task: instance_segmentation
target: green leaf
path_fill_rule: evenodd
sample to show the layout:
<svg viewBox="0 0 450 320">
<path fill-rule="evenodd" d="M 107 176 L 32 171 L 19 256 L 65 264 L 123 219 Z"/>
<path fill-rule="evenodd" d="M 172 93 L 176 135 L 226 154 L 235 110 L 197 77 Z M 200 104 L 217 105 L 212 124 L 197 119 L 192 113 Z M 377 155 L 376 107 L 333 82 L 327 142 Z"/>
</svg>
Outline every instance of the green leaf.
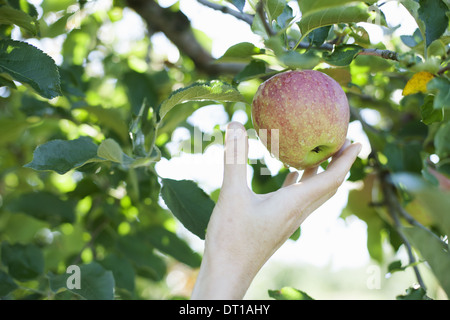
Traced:
<svg viewBox="0 0 450 320">
<path fill-rule="evenodd" d="M 300 238 L 301 234 L 301 225 L 298 229 L 297 228 L 295 232 L 294 230 L 294 233 L 288 238 L 291 240 L 296 241 Z"/>
<path fill-rule="evenodd" d="M 8 4 L 14 8 L 22 11 L 26 13 L 32 17 L 35 18 L 39 17 L 38 16 L 38 11 L 37 11 L 35 6 L 31 4 L 26 0 L 7 0 Z"/>
<path fill-rule="evenodd" d="M 303 37 L 304 36 L 314 29 L 325 26 L 330 25 L 341 23 L 363 22 L 367 22 L 370 17 L 368 6 L 362 3 L 356 5 L 335 7 L 321 11 L 314 12 L 308 15 L 303 17 L 298 24 Z"/>
<path fill-rule="evenodd" d="M 268 290 L 269 297 L 270 297 L 276 300 L 315 300 L 309 296 L 309 295 L 302 291 L 294 288 L 288 287 L 283 287 L 282 289 L 278 290 Z"/>
<path fill-rule="evenodd" d="M 285 6 L 282 13 L 278 16 L 277 20 L 277 24 L 280 29 L 284 29 L 288 27 L 294 18 L 294 16 L 293 11 L 291 7 L 287 5 L 285 5 Z"/>
<path fill-rule="evenodd" d="M 257 47 L 253 44 L 248 42 L 242 42 L 228 48 L 224 54 L 218 60 L 218 62 L 247 62 L 251 59 L 253 55 L 261 54 L 265 51 Z"/>
<path fill-rule="evenodd" d="M 269 14 L 270 18 L 273 20 L 277 19 L 278 16 L 282 14 L 286 5 L 286 0 L 265 0 L 266 9 Z"/>
<path fill-rule="evenodd" d="M 1 258 L 2 262 L 8 269 L 9 274 L 14 278 L 20 281 L 26 281 L 31 280 L 42 274 L 44 270 L 44 257 L 42 251 L 36 246 L 32 244 L 11 244 L 6 241 L 3 241 L 1 247 Z"/>
<path fill-rule="evenodd" d="M 348 66 L 358 54 L 362 51 L 363 47 L 356 45 L 339 45 L 341 46 L 336 46 L 332 53 L 324 52 L 323 54 L 323 58 L 325 62 L 331 65 L 343 67 L 341 66 Z"/>
<path fill-rule="evenodd" d="M 0 120 L 0 145 L 3 145 L 19 139 L 23 132 L 27 129 L 30 124 L 25 120 L 20 119 L 2 118 Z"/>
<path fill-rule="evenodd" d="M 56 11 L 65 10 L 70 6 L 76 3 L 78 1 L 76 0 L 47 0 L 42 2 L 41 6 L 45 13 L 47 13 L 51 11 Z"/>
<path fill-rule="evenodd" d="M 169 255 L 181 262 L 193 268 L 198 268 L 201 262 L 201 258 L 199 254 L 192 250 L 186 242 L 181 239 L 174 233 L 162 227 L 158 226 L 154 226 L 144 230 L 145 231 L 141 233 L 141 237 L 145 238 L 149 243 L 161 252 Z"/>
<path fill-rule="evenodd" d="M 399 271 L 403 271 L 407 269 L 409 267 L 413 267 L 421 263 L 421 261 L 417 261 L 409 264 L 405 266 L 402 266 L 402 262 L 399 260 L 395 260 L 397 261 L 394 261 L 388 265 L 388 273 L 391 274 L 392 274 Z"/>
<path fill-rule="evenodd" d="M 62 47 L 62 51 L 64 62 L 68 64 L 81 65 L 85 62 L 90 51 L 94 48 L 95 44 L 95 39 L 93 29 L 96 27 L 93 24 L 89 25 L 83 25 L 83 29 L 74 29 L 69 33 L 67 35 Z"/>
<path fill-rule="evenodd" d="M 382 231 L 384 227 L 383 221 L 380 219 L 376 210 L 371 204 L 373 201 L 373 191 L 376 184 L 374 175 L 367 175 L 363 181 L 364 183 L 361 189 L 354 189 L 349 191 L 347 204 L 342 213 L 342 217 L 346 217 L 352 214 L 359 218 L 367 224 L 367 247 L 370 257 L 381 263 L 383 260 L 383 242 Z"/>
<path fill-rule="evenodd" d="M 77 202 L 72 199 L 63 200 L 59 196 L 45 191 L 21 194 L 19 197 L 8 203 L 6 207 L 9 211 L 17 213 L 21 212 L 40 220 L 48 222 L 53 227 L 65 223 L 73 223 L 75 220 L 75 209 Z"/>
<path fill-rule="evenodd" d="M 4 75 L 4 76 L 0 76 L 0 87 L 5 86 L 13 89 L 17 89 L 17 87 L 13 81 L 9 79 Z"/>
<path fill-rule="evenodd" d="M 162 280 L 166 272 L 166 266 L 164 260 L 159 256 L 155 254 L 152 246 L 143 238 L 136 235 L 128 235 L 119 239 L 118 250 L 127 258 L 128 258 L 136 269 L 138 274 L 156 281 Z"/>
<path fill-rule="evenodd" d="M 426 294 L 425 290 L 422 288 L 409 288 L 405 291 L 407 292 L 403 295 L 399 295 L 395 298 L 398 300 L 432 300 Z"/>
<path fill-rule="evenodd" d="M 296 51 L 288 51 L 281 54 L 276 54 L 279 61 L 287 67 L 293 69 L 312 69 L 320 62 L 320 58 L 319 58 L 314 51 L 309 51 L 303 54 Z"/>
<path fill-rule="evenodd" d="M 419 0 L 420 7 L 418 10 L 418 15 L 420 19 L 424 22 L 425 26 L 425 32 L 426 46 L 429 46 L 434 40 L 438 39 L 444 33 L 448 26 L 448 18 L 446 14 L 449 9 L 447 5 L 441 0 Z"/>
<path fill-rule="evenodd" d="M 386 144 L 383 153 L 387 157 L 388 161 L 387 165 L 393 172 L 408 171 L 415 172 L 419 173 L 422 168 L 422 160 L 420 156 L 420 152 L 422 149 L 422 144 L 416 141 L 410 141 L 406 142 L 402 141 L 394 141 Z"/>
<path fill-rule="evenodd" d="M 297 0 L 303 17 L 315 12 L 330 8 L 343 6 L 352 3 L 361 1 L 349 0 Z M 366 0 L 365 3 L 372 4 L 376 3 L 379 0 Z"/>
<path fill-rule="evenodd" d="M 246 1 L 244 0 L 226 0 L 231 3 L 241 12 L 243 12 L 243 11 L 245 4 Z"/>
<path fill-rule="evenodd" d="M 318 47 L 322 45 L 326 40 L 327 39 L 329 34 L 332 27 L 331 24 L 330 26 L 326 26 L 318 28 L 310 32 L 307 37 L 309 41 L 313 46 L 317 46 Z"/>
<path fill-rule="evenodd" d="M 51 273 L 48 275 L 50 288 L 53 292 L 57 292 L 59 289 L 64 288 L 84 299 L 89 300 L 113 300 L 114 296 L 114 289 L 115 283 L 112 271 L 106 270 L 99 264 L 94 262 L 80 266 L 80 289 L 67 287 L 67 282 L 68 278 L 76 274 L 66 273 L 59 275 L 55 275 Z"/>
<path fill-rule="evenodd" d="M 260 76 L 265 74 L 266 70 L 266 66 L 265 62 L 258 60 L 252 60 L 245 68 L 234 77 L 234 81 L 238 83 L 246 80 Z"/>
<path fill-rule="evenodd" d="M 433 105 L 435 109 L 439 109 L 443 108 L 446 109 L 450 109 L 450 80 L 446 78 L 442 77 L 435 77 L 427 83 L 427 90 L 435 95 L 435 97 Z"/>
<path fill-rule="evenodd" d="M 30 86 L 42 97 L 50 99 L 61 95 L 60 83 L 60 79 L 57 67 L 53 59 L 39 49 L 27 43 L 7 39 L 9 40 L 0 40 L 0 73 L 5 73 L 12 77 L 13 79 Z"/>
<path fill-rule="evenodd" d="M 450 122 L 445 122 L 447 123 L 442 124 L 435 135 L 434 142 L 436 153 L 440 158 L 444 159 L 450 156 Z"/>
<path fill-rule="evenodd" d="M 28 31 L 34 36 L 38 35 L 39 28 L 36 19 L 21 10 L 16 9 L 7 5 L 2 5 L 0 8 L 0 25 L 5 24 L 14 24 Z"/>
<path fill-rule="evenodd" d="M 56 21 L 47 26 L 47 25 L 43 19 L 40 20 L 40 36 L 42 37 L 55 38 L 55 37 L 66 33 L 66 28 L 68 20 L 72 17 L 73 18 L 77 13 L 76 11 L 72 13 L 67 13 L 62 16 Z"/>
<path fill-rule="evenodd" d="M 95 116 L 97 121 L 102 127 L 107 128 L 114 132 L 120 138 L 121 142 L 125 143 L 129 143 L 128 127 L 125 121 L 124 122 L 124 117 L 118 108 L 106 108 L 99 106 L 83 106 L 76 109 L 82 109 L 87 111 Z"/>
<path fill-rule="evenodd" d="M 132 293 L 134 292 L 135 286 L 135 272 L 133 267 L 129 260 L 114 253 L 111 253 L 103 259 L 100 263 L 106 270 L 112 271 L 114 278 L 116 287 L 125 289 Z"/>
<path fill-rule="evenodd" d="M 162 185 L 161 194 L 164 201 L 176 218 L 190 231 L 202 239 L 205 239 L 206 230 L 211 214 L 215 204 L 204 191 L 197 186 L 193 181 L 183 180 L 162 179 Z"/>
<path fill-rule="evenodd" d="M 102 143 L 98 146 L 97 155 L 98 157 L 106 159 L 115 162 L 121 163 L 123 162 L 125 157 L 127 157 L 123 152 L 120 146 L 114 139 L 108 138 L 101 142 Z"/>
<path fill-rule="evenodd" d="M 156 147 L 153 148 L 154 153 L 146 157 L 142 157 L 132 158 L 123 152 L 121 147 L 114 139 L 108 138 L 103 141 L 99 146 L 97 152 L 97 157 L 104 159 L 114 162 L 119 163 L 126 167 L 135 168 L 143 166 L 147 166 L 152 163 L 159 160 L 161 156 L 159 149 Z"/>
<path fill-rule="evenodd" d="M 426 260 L 440 284 L 448 296 L 450 296 L 450 253 L 443 249 L 442 242 L 429 232 L 418 227 L 413 227 L 411 228 L 403 228 L 403 231 L 407 237 L 412 243 L 414 247 L 418 249 L 424 259 Z"/>
<path fill-rule="evenodd" d="M 442 121 L 444 116 L 444 112 L 443 108 L 439 109 L 435 109 L 433 106 L 434 101 L 434 97 L 432 96 L 427 96 L 424 101 L 424 103 L 420 108 L 422 120 L 424 124 L 429 125 L 436 122 L 440 122 Z"/>
<path fill-rule="evenodd" d="M 411 48 L 415 47 L 416 46 L 423 41 L 422 35 L 419 28 L 417 28 L 413 34 L 414 35 L 401 35 L 400 38 L 404 44 Z"/>
<path fill-rule="evenodd" d="M 33 161 L 24 166 L 37 170 L 50 170 L 55 171 L 60 174 L 63 174 L 71 170 L 82 166 L 87 163 L 92 162 L 103 161 L 102 159 L 98 158 L 97 153 L 98 148 L 96 144 L 95 145 L 89 137 L 82 137 L 75 140 L 53 140 L 37 147 L 33 154 Z"/>
<path fill-rule="evenodd" d="M 163 119 L 168 112 L 178 104 L 190 101 L 207 101 L 230 102 L 246 102 L 245 98 L 241 95 L 237 89 L 230 85 L 218 80 L 214 80 L 209 82 L 198 82 L 184 88 L 175 91 L 160 105 L 158 115 L 159 113 L 159 120 Z"/>
<path fill-rule="evenodd" d="M 405 267 L 402 267 L 402 262 L 399 260 L 398 260 L 391 262 L 388 266 L 388 272 L 392 274 L 393 273 L 398 271 L 402 271 L 405 270 Z"/>
<path fill-rule="evenodd" d="M 396 173 L 391 175 L 392 180 L 400 190 L 404 190 L 413 196 L 418 206 L 425 208 L 427 212 L 431 215 L 433 222 L 437 229 L 441 231 L 443 235 L 450 235 L 450 216 L 448 213 L 448 209 L 450 206 L 450 199 L 447 193 L 427 182 L 421 175 L 403 172 L 401 173 Z"/>
<path fill-rule="evenodd" d="M 127 89 L 129 100 L 133 114 L 137 116 L 145 100 L 149 105 L 153 106 L 157 105 L 158 98 L 157 93 L 155 89 L 156 87 L 152 78 L 146 73 L 141 73 L 134 71 L 127 71 L 123 76 L 123 82 Z"/>
<path fill-rule="evenodd" d="M 1 270 L 0 271 L 0 298 L 5 296 L 14 290 L 18 287 L 16 283 L 13 280 L 8 274 Z"/>
</svg>

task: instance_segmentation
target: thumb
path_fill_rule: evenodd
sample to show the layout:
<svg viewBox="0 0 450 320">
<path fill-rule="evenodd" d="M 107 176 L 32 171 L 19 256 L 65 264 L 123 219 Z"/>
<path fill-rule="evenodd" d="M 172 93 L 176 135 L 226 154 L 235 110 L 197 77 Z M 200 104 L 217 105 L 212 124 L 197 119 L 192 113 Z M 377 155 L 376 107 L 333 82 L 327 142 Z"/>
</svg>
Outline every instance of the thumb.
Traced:
<svg viewBox="0 0 450 320">
<path fill-rule="evenodd" d="M 226 131 L 225 140 L 224 165 L 224 173 L 223 186 L 240 188 L 244 187 L 247 188 L 247 172 L 248 150 L 248 137 L 243 125 L 237 122 L 230 122 L 227 127 Z"/>
</svg>

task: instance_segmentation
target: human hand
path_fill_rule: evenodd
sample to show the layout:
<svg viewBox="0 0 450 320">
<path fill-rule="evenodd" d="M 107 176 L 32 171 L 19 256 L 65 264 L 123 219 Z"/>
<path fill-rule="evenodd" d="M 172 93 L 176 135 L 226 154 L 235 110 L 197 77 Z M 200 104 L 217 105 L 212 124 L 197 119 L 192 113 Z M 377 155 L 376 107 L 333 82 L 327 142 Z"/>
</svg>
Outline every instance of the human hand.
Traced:
<svg viewBox="0 0 450 320">
<path fill-rule="evenodd" d="M 240 123 L 232 122 L 227 127 L 225 142 L 225 158 L 223 183 L 217 203 L 213 211 L 208 225 L 205 242 L 205 249 L 201 267 L 191 298 L 196 299 L 242 299 L 256 274 L 264 264 L 312 212 L 334 195 L 345 178 L 361 149 L 360 143 L 350 144 L 348 140 L 341 149 L 333 158 L 324 172 L 317 173 L 317 167 L 304 170 L 301 180 L 297 182 L 299 176 L 297 172 L 289 173 L 282 188 L 274 192 L 266 194 L 255 194 L 247 185 L 248 138 L 244 128 Z"/>
</svg>

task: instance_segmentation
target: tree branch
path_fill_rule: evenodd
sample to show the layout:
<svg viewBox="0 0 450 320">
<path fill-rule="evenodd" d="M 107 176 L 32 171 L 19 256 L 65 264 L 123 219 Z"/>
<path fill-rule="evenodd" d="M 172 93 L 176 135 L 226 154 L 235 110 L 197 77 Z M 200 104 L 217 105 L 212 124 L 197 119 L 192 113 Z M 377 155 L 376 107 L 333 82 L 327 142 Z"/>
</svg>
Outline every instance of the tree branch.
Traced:
<svg viewBox="0 0 450 320">
<path fill-rule="evenodd" d="M 447 71 L 450 70 L 450 62 L 448 65 L 440 69 L 437 73 L 439 75 L 443 74 Z"/>
<path fill-rule="evenodd" d="M 362 55 L 368 55 L 377 56 L 381 57 L 385 59 L 398 61 L 398 53 L 393 51 L 388 50 L 372 49 L 368 49 L 366 48 L 357 54 Z"/>
<path fill-rule="evenodd" d="M 398 53 L 390 50 L 385 50 L 369 48 L 364 48 L 357 54 L 362 55 L 368 55 L 377 56 L 385 59 L 390 60 L 398 61 Z M 308 43 L 306 42 L 302 42 L 298 44 L 297 48 L 306 49 L 310 48 L 327 51 L 333 51 L 335 47 L 335 45 L 331 43 L 327 42 L 326 42 L 319 46 L 315 46 L 311 47 L 312 46 Z M 441 72 L 445 72 L 447 70 L 445 70 Z"/>
<path fill-rule="evenodd" d="M 238 64 L 229 64 L 225 63 L 219 64 L 215 63 L 215 59 L 204 49 L 194 36 L 189 19 L 180 11 L 173 11 L 168 8 L 162 8 L 153 0 L 126 0 L 128 6 L 141 16 L 146 23 L 150 32 L 163 32 L 166 36 L 176 47 L 193 61 L 198 70 L 211 76 L 215 76 L 223 74 L 236 74 L 244 68 L 244 65 Z"/>
<path fill-rule="evenodd" d="M 251 25 L 252 25 L 253 21 L 253 16 L 249 14 L 239 12 L 239 11 L 234 10 L 229 7 L 210 2 L 211 1 L 205 0 L 197 0 L 199 3 L 212 9 L 223 12 L 223 13 L 228 14 Z"/>
<path fill-rule="evenodd" d="M 269 24 L 265 14 L 264 8 L 263 1 L 262 1 L 258 3 L 256 11 L 259 16 L 261 20 L 268 37 L 274 36 L 276 33 L 274 32 Z"/>
</svg>

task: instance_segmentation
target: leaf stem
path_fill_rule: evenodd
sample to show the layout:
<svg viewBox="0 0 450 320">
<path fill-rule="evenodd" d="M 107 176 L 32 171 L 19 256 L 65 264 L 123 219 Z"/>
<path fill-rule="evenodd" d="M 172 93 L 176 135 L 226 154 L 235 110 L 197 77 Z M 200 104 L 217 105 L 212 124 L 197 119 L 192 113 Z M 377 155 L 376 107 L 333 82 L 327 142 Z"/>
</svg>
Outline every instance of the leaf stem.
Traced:
<svg viewBox="0 0 450 320">
<path fill-rule="evenodd" d="M 298 41 L 292 49 L 292 51 L 294 51 L 298 48 L 296 47 L 299 47 L 302 41 L 303 41 L 307 34 L 302 34 L 302 35 Z"/>
</svg>

